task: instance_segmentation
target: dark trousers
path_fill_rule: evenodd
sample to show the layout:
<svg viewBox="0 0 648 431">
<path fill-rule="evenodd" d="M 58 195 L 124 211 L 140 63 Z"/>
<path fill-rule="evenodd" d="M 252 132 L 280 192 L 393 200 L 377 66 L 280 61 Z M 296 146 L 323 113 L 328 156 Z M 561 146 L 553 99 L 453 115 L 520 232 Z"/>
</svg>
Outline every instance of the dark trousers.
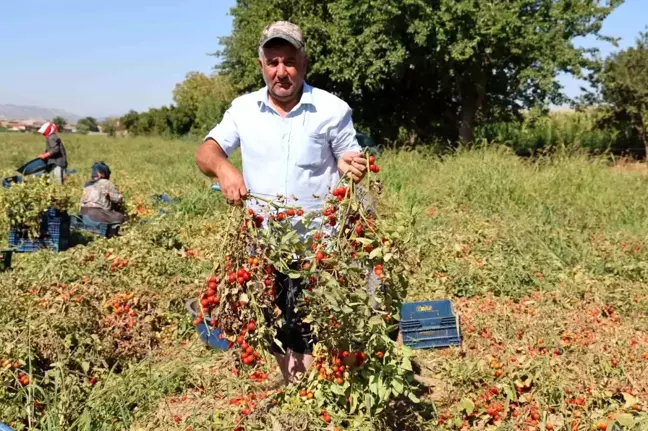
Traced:
<svg viewBox="0 0 648 431">
<path fill-rule="evenodd" d="M 315 342 L 310 325 L 302 321 L 301 317 L 294 311 L 302 291 L 303 282 L 299 279 L 292 279 L 287 275 L 280 273 L 276 273 L 276 279 L 275 284 L 276 294 L 275 303 L 282 313 L 283 323 L 282 327 L 278 329 L 276 337 L 282 343 L 282 349 L 273 342 L 270 347 L 271 353 L 283 354 L 288 349 L 301 354 L 312 354 L 313 347 Z"/>
<path fill-rule="evenodd" d="M 109 224 L 116 223 L 122 223 L 125 221 L 125 217 L 122 213 L 115 211 L 109 210 L 105 210 L 100 208 L 96 208 L 82 207 L 78 214 L 89 217 L 93 221 L 99 223 L 105 223 Z"/>
</svg>

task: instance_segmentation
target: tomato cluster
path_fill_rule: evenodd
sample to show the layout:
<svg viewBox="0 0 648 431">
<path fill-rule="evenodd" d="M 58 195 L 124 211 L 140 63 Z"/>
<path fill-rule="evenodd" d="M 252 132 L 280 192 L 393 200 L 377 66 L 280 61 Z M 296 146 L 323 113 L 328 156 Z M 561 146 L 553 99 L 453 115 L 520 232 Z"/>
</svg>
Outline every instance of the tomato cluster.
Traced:
<svg viewBox="0 0 648 431">
<path fill-rule="evenodd" d="M 250 345 L 245 341 L 246 335 L 254 332 L 256 328 L 256 324 L 253 320 L 248 323 L 247 327 L 237 339 L 237 343 L 240 347 L 242 352 L 240 358 L 242 363 L 246 365 L 254 365 L 258 361 L 260 357 L 260 353 L 254 349 L 254 347 Z"/>
<path fill-rule="evenodd" d="M 334 197 L 340 201 L 344 200 L 346 198 L 350 198 L 351 196 L 351 189 L 347 187 L 338 187 L 333 190 L 331 194 Z"/>
<path fill-rule="evenodd" d="M 208 316 L 214 308 L 220 304 L 220 298 L 217 294 L 218 286 L 220 282 L 220 278 L 216 276 L 211 276 L 207 281 L 207 289 L 205 293 L 201 296 L 200 302 L 203 313 L 200 312 L 194 321 L 194 325 L 200 324 L 204 317 L 203 312 Z M 216 322 L 214 321 L 209 322 L 212 326 L 216 326 Z"/>
<path fill-rule="evenodd" d="M 271 329 L 266 323 L 267 317 L 274 312 L 275 286 L 275 269 L 264 254 L 264 249 L 256 243 L 256 234 L 265 219 L 262 215 L 256 213 L 252 210 L 245 210 L 241 224 L 226 232 L 224 242 L 227 246 L 227 253 L 222 254 L 214 274 L 207 281 L 199 298 L 200 310 L 193 323 L 197 325 L 203 322 L 221 331 L 221 337 L 228 340 L 230 346 L 242 349 L 238 358 L 237 366 L 256 367 L 261 361 L 263 352 L 272 333 Z"/>
<path fill-rule="evenodd" d="M 328 206 L 330 207 L 325 207 L 322 212 L 322 214 L 325 218 L 325 222 L 332 227 L 336 226 L 337 222 L 337 219 L 335 215 L 337 208 L 334 206 Z M 344 197 L 344 195 L 342 195 L 342 200 Z"/>
<path fill-rule="evenodd" d="M 369 167 L 370 171 L 374 173 L 378 173 L 380 170 L 379 166 L 375 164 L 375 160 L 377 159 L 373 155 L 368 157 Z"/>
<path fill-rule="evenodd" d="M 29 385 L 31 381 L 28 375 L 20 369 L 23 365 L 21 361 L 16 361 L 18 360 L 13 361 L 5 359 L 0 362 L 0 368 L 5 369 L 12 369 L 17 372 L 16 377 L 18 383 L 23 387 Z"/>
<path fill-rule="evenodd" d="M 326 380 L 342 386 L 346 378 L 347 379 L 351 378 L 352 374 L 362 367 L 367 357 L 366 353 L 359 351 L 351 352 L 344 350 L 333 354 L 326 358 L 320 358 L 314 363 L 315 368 L 318 372 L 318 381 Z"/>
<path fill-rule="evenodd" d="M 239 412 L 242 417 L 238 417 L 236 420 L 237 424 L 241 422 L 243 417 L 251 415 L 258 407 L 261 401 L 266 399 L 273 394 L 269 393 L 261 392 L 257 394 L 253 393 L 246 395 L 234 397 L 229 400 L 229 404 L 235 406 L 239 407 Z M 235 431 L 238 430 L 244 430 L 244 427 L 234 427 Z"/>
<path fill-rule="evenodd" d="M 129 265 L 129 261 L 125 259 L 122 259 L 117 256 L 113 256 L 111 252 L 109 251 L 105 253 L 105 258 L 111 260 L 112 260 L 110 267 L 110 271 L 114 272 L 126 267 Z"/>
<path fill-rule="evenodd" d="M 116 294 L 115 297 L 107 303 L 106 308 L 112 313 L 105 316 L 103 320 L 104 327 L 109 328 L 116 328 L 131 331 L 136 322 L 137 312 L 135 308 L 136 299 L 133 293 L 124 294 Z"/>
</svg>

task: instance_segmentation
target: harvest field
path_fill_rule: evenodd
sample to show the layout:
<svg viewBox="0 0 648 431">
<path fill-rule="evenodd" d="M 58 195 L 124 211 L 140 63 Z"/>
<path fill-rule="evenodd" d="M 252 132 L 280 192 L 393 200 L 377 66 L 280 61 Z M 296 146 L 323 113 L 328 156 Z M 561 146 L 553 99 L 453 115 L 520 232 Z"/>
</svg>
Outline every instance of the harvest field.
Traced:
<svg viewBox="0 0 648 431">
<path fill-rule="evenodd" d="M 346 417 L 333 411 L 326 422 L 315 401 L 299 397 L 279 408 L 270 403 L 281 375 L 270 361 L 259 380 L 231 373 L 234 354 L 205 349 L 197 337 L 183 302 L 197 296 L 213 268 L 213 259 L 227 206 L 193 164 L 197 142 L 151 138 L 113 138 L 63 135 L 71 166 L 79 171 L 68 178 L 77 202 L 93 161 L 103 160 L 111 166 L 113 182 L 123 190 L 135 220 L 123 228 L 122 236 L 107 240 L 87 236 L 74 238 L 81 244 L 61 253 L 42 252 L 14 255 L 13 269 L 0 275 L 0 420 L 17 429 L 62 430 L 114 430 L 291 429 L 314 430 L 353 429 L 475 429 L 532 430 L 648 429 L 648 243 L 648 176 L 636 169 L 612 169 L 604 159 L 559 155 L 533 162 L 515 157 L 510 150 L 494 147 L 461 151 L 442 158 L 420 151 L 387 152 L 378 156 L 384 189 L 378 211 L 384 219 L 409 220 L 410 247 L 417 264 L 410 278 L 408 300 L 451 298 L 460 315 L 464 341 L 461 348 L 414 351 L 414 361 L 427 386 L 419 388 L 420 403 L 399 400 L 388 415 Z M 6 175 L 45 148 L 41 136 L 0 134 L 0 166 Z M 103 325 L 114 310 L 112 304 L 132 295 L 135 314 L 129 336 Z M 180 199 L 169 204 L 156 203 L 151 196 L 164 193 Z M 1 236 L 6 245 L 8 226 L 3 220 Z"/>
</svg>

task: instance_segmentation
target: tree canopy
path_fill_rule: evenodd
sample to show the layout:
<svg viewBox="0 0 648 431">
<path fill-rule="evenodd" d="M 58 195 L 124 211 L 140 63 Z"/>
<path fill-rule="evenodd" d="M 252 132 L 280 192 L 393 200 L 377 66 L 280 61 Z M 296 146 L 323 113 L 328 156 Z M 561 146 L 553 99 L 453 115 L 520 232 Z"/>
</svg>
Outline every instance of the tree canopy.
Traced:
<svg viewBox="0 0 648 431">
<path fill-rule="evenodd" d="M 606 121 L 622 126 L 629 125 L 643 142 L 648 156 L 648 33 L 641 33 L 635 46 L 611 55 L 604 63 L 600 73 L 596 75 L 596 81 L 600 89 L 600 95 L 606 111 Z"/>
<path fill-rule="evenodd" d="M 195 114 L 195 118 L 191 127 L 192 131 L 203 134 L 215 126 L 222 117 L 229 105 L 236 95 L 234 88 L 231 84 L 227 76 L 216 74 L 211 76 L 198 72 L 190 72 L 184 81 L 176 85 L 173 94 L 174 101 L 178 107 L 187 111 Z"/>
<path fill-rule="evenodd" d="M 99 126 L 96 119 L 92 117 L 86 117 L 81 119 L 77 123 L 77 129 L 82 132 L 99 132 Z"/>
<path fill-rule="evenodd" d="M 433 2 L 422 0 L 330 0 L 239 0 L 230 12 L 234 18 L 232 35 L 222 38 L 223 50 L 217 53 L 222 61 L 216 68 L 229 76 L 238 92 L 250 91 L 263 84 L 256 63 L 259 36 L 264 26 L 276 20 L 289 20 L 301 26 L 304 33 L 311 65 L 307 78 L 311 84 L 335 93 L 350 104 L 359 127 L 384 140 L 416 141 L 444 138 L 454 141 L 459 137 L 467 142 L 472 140 L 476 122 L 513 117 L 525 108 L 550 102 L 559 103 L 566 100 L 556 79 L 560 71 L 578 75 L 591 64 L 594 51 L 574 46 L 574 38 L 589 35 L 603 37 L 599 33 L 603 19 L 623 0 L 440 0 Z"/>
<path fill-rule="evenodd" d="M 52 119 L 52 123 L 54 123 L 59 130 L 62 131 L 64 126 L 67 124 L 66 119 L 60 116 L 57 116 Z"/>
<path fill-rule="evenodd" d="M 120 126 L 131 134 L 138 135 L 183 136 L 191 133 L 203 135 L 218 123 L 236 95 L 235 91 L 227 76 L 217 74 L 209 75 L 197 72 L 189 72 L 184 81 L 177 84 L 173 92 L 174 105 L 155 108 L 139 113 L 133 110 L 130 111 L 119 119 Z"/>
</svg>

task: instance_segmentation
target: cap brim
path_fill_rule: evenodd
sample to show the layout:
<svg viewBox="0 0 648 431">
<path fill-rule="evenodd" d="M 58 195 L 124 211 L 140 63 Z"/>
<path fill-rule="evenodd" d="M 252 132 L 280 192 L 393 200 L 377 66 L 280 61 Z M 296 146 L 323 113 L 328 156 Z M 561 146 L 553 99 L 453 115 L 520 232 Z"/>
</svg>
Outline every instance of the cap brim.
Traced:
<svg viewBox="0 0 648 431">
<path fill-rule="evenodd" d="M 277 35 L 276 36 L 272 36 L 266 39 L 260 45 L 262 49 L 269 41 L 276 40 L 278 39 L 287 41 L 297 49 L 301 49 L 303 46 L 303 44 L 295 39 L 289 36 L 285 36 Z"/>
</svg>

